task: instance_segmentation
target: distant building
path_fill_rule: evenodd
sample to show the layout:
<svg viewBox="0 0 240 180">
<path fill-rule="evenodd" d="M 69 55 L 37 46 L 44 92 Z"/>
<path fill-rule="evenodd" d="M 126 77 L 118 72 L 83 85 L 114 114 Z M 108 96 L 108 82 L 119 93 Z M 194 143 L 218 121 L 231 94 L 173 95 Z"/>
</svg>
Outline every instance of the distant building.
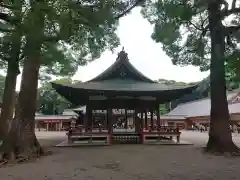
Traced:
<svg viewBox="0 0 240 180">
<path fill-rule="evenodd" d="M 194 124 L 201 124 L 207 126 L 209 126 L 210 120 L 210 111 L 211 107 L 210 102 L 210 98 L 205 98 L 201 99 L 185 103 L 179 105 L 171 111 L 165 116 L 166 118 L 166 124 L 171 125 L 176 124 L 181 122 L 181 123 L 185 125 L 185 128 L 189 128 Z M 230 116 L 231 124 L 239 124 L 240 126 L 240 91 L 239 89 L 228 93 L 227 97 L 228 103 L 229 112 Z M 176 117 L 175 119 L 167 118 L 169 117 Z"/>
<path fill-rule="evenodd" d="M 75 115 L 36 115 L 35 118 L 35 129 L 41 131 L 60 131 L 68 129 L 69 126 L 72 121 L 77 119 L 77 116 Z"/>
</svg>

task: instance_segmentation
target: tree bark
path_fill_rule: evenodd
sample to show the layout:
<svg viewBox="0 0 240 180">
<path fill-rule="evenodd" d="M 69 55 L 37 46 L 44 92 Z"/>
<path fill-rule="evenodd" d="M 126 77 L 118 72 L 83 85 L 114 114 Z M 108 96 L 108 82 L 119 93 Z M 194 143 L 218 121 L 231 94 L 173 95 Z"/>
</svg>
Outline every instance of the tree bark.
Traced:
<svg viewBox="0 0 240 180">
<path fill-rule="evenodd" d="M 40 63 L 40 56 L 36 56 L 30 55 L 24 62 L 24 66 L 22 75 L 22 79 L 21 86 L 15 112 L 15 116 L 11 124 L 10 132 L 7 135 L 3 144 L 3 148 L 5 153 L 5 158 L 10 160 L 14 160 L 20 156 L 22 156 L 27 159 L 31 156 L 39 156 L 43 154 L 43 150 L 40 145 L 36 137 L 35 132 L 35 117 L 37 93 L 38 82 L 38 78 Z"/>
<path fill-rule="evenodd" d="M 7 73 L 5 81 L 4 93 L 3 97 L 3 101 L 0 118 L 0 139 L 3 140 L 3 137 L 5 133 L 6 135 L 8 128 L 7 127 L 8 122 L 12 120 L 13 116 L 14 109 L 16 100 L 16 90 L 15 92 L 16 87 L 16 83 L 17 77 L 19 73 L 18 66 L 18 62 L 12 62 L 14 63 L 8 62 Z"/>
<path fill-rule="evenodd" d="M 0 124 L 0 139 L 2 146 L 0 144 L 0 148 L 1 146 L 0 152 L 4 154 L 5 151 L 3 146 L 8 140 L 9 126 L 12 121 L 13 115 L 16 99 L 16 94 L 15 90 L 16 86 L 17 75 L 16 71 L 11 71 L 12 67 L 10 67 L 10 63 L 8 63 L 8 67 L 7 74 L 5 82 L 4 96 L 3 99 L 3 106 L 1 111 Z"/>
<path fill-rule="evenodd" d="M 18 33 L 13 33 L 12 35 L 12 39 L 16 40 L 12 42 L 11 58 L 8 62 L 7 73 L 5 81 L 4 93 L 3 98 L 3 102 L 0 119 L 0 139 L 1 143 L 0 147 L 1 157 L 0 159 L 2 159 L 2 154 L 3 156 L 5 151 L 4 149 L 4 145 L 8 140 L 9 126 L 12 121 L 13 115 L 16 99 L 16 90 L 15 92 L 16 87 L 16 83 L 17 77 L 20 72 L 19 67 L 19 60 L 21 41 L 21 35 Z"/>
<path fill-rule="evenodd" d="M 211 51 L 210 80 L 210 84 L 211 88 L 210 92 L 211 98 L 211 118 L 210 125 L 209 138 L 206 149 L 209 152 L 217 152 L 221 153 L 230 152 L 240 152 L 234 143 L 233 144 L 230 128 L 230 118 L 228 108 L 228 104 L 226 94 L 225 68 L 225 59 L 224 55 L 225 49 L 225 41 L 224 28 L 221 21 L 220 13 L 221 9 L 221 5 L 218 0 L 213 0 L 208 6 L 209 20 L 209 24 L 211 40 Z"/>
<path fill-rule="evenodd" d="M 35 115 L 37 103 L 37 96 L 38 80 L 40 64 L 40 46 L 36 50 L 35 53 L 29 55 L 24 62 L 24 66 L 22 75 L 22 79 L 20 91 L 14 120 L 20 125 L 17 129 L 19 130 L 18 138 L 18 142 L 16 142 L 18 154 L 30 154 L 41 155 L 42 149 L 36 138 L 35 133 Z M 16 126 L 12 128 L 16 129 Z"/>
<path fill-rule="evenodd" d="M 4 145 L 6 154 L 7 154 L 9 159 L 14 158 L 18 156 L 23 156 L 27 158 L 30 156 L 37 156 L 42 155 L 43 151 L 36 137 L 35 132 L 35 115 L 37 104 L 37 96 L 38 80 L 40 64 L 41 52 L 41 47 L 43 40 L 44 18 L 44 12 L 42 12 L 40 7 L 41 3 L 40 1 L 39 4 L 33 3 L 29 12 L 28 16 L 32 19 L 28 25 L 31 29 L 26 36 L 26 44 L 24 48 L 25 59 L 24 59 L 21 85 L 17 103 L 16 108 L 14 120 L 12 122 L 10 132 L 8 135 L 8 139 Z"/>
</svg>

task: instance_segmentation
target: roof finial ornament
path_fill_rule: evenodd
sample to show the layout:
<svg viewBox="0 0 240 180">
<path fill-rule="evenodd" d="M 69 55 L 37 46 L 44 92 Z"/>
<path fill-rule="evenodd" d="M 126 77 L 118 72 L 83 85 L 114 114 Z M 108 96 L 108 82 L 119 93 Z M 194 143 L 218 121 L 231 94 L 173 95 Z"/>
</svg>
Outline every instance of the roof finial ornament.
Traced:
<svg viewBox="0 0 240 180">
<path fill-rule="evenodd" d="M 128 60 L 128 55 L 125 51 L 123 46 L 122 49 L 118 54 L 118 56 L 117 60 Z"/>
</svg>

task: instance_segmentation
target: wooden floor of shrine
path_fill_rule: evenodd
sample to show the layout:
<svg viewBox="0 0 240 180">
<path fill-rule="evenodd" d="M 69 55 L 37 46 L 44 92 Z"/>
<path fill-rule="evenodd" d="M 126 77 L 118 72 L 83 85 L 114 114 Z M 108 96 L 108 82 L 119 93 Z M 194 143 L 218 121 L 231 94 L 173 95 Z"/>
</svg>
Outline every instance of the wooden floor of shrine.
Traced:
<svg viewBox="0 0 240 180">
<path fill-rule="evenodd" d="M 143 141 L 143 134 L 135 132 L 135 129 L 114 129 L 112 133 L 110 134 L 105 131 L 100 132 L 96 131 L 92 131 L 91 133 L 83 133 L 70 136 L 72 137 L 71 141 L 70 139 L 64 141 L 57 145 L 57 147 L 66 147 L 87 146 L 105 146 L 119 144 L 136 144 L 161 145 L 191 145 L 191 143 L 184 141 L 181 140 L 181 137 L 178 142 L 175 134 L 171 133 L 162 133 L 152 132 L 151 135 L 147 135 L 145 136 Z"/>
</svg>

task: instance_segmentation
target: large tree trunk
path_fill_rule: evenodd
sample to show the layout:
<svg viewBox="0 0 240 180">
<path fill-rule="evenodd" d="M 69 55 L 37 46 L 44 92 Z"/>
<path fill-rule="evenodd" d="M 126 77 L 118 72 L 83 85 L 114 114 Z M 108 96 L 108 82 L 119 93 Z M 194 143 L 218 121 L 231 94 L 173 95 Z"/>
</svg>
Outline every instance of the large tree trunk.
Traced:
<svg viewBox="0 0 240 180">
<path fill-rule="evenodd" d="M 0 159 L 2 159 L 2 154 L 3 156 L 5 151 L 3 146 L 8 140 L 9 126 L 12 121 L 13 115 L 16 99 L 16 90 L 15 92 L 16 87 L 16 83 L 17 77 L 20 72 L 19 67 L 19 58 L 21 42 L 21 35 L 17 33 L 13 33 L 12 36 L 14 40 L 12 44 L 11 51 L 11 58 L 8 62 L 7 73 L 5 81 L 4 93 L 3 98 L 3 102 L 1 111 L 0 122 L 0 139 L 1 143 L 0 148 L 1 157 Z"/>
<path fill-rule="evenodd" d="M 37 103 L 37 96 L 38 80 L 40 64 L 40 44 L 39 46 L 34 48 L 35 49 L 34 53 L 30 53 L 27 57 L 24 63 L 24 65 L 22 77 L 21 87 L 19 95 L 15 118 L 20 124 L 20 134 L 18 146 L 18 151 L 21 153 L 26 153 L 24 152 L 31 153 L 38 153 L 36 154 L 42 153 L 42 150 L 35 135 L 35 115 Z"/>
<path fill-rule="evenodd" d="M 40 56 L 34 55 L 29 55 L 24 62 L 24 66 L 22 76 L 22 80 L 18 100 L 16 107 L 15 116 L 11 124 L 11 128 L 6 139 L 3 145 L 5 156 L 8 159 L 13 160 L 19 156 L 24 156 L 26 159 L 30 156 L 37 156 L 42 155 L 43 151 L 36 137 L 35 132 L 35 117 L 37 93 L 38 82 L 38 78 L 40 63 Z"/>
<path fill-rule="evenodd" d="M 15 155 L 19 155 L 30 156 L 35 155 L 40 156 L 43 152 L 43 151 L 36 137 L 35 132 L 35 115 L 37 103 L 37 96 L 38 80 L 40 64 L 41 52 L 41 48 L 44 37 L 43 33 L 44 25 L 44 12 L 40 9 L 42 1 L 38 1 L 37 3 L 32 3 L 28 16 L 32 19 L 28 25 L 31 26 L 31 31 L 29 31 L 26 37 L 26 44 L 24 49 L 25 57 L 22 76 L 21 86 L 19 94 L 18 101 L 16 108 L 13 127 L 9 137 L 13 137 L 15 141 L 11 149 Z"/>
<path fill-rule="evenodd" d="M 7 139 L 3 145 L 5 151 L 9 158 L 13 157 L 14 160 L 16 156 L 22 155 L 25 156 L 40 155 L 43 153 L 42 149 L 36 137 L 35 132 L 35 122 L 36 102 L 37 96 L 38 78 L 40 65 L 41 51 L 41 47 L 43 39 L 44 19 L 44 12 L 40 9 L 42 1 L 41 2 L 33 3 L 32 2 L 30 11 L 28 13 L 29 18 L 31 18 L 30 24 L 27 24 L 30 29 L 31 29 L 26 36 L 26 43 L 24 51 L 25 58 L 23 66 L 23 70 L 22 77 L 21 86 L 16 107 L 15 116 L 13 122 L 12 120 L 10 131 L 7 137 Z"/>
<path fill-rule="evenodd" d="M 3 101 L 0 118 L 0 140 L 3 140 L 4 135 L 7 133 L 8 128 L 7 124 L 12 120 L 13 116 L 14 109 L 16 100 L 16 90 L 15 92 L 16 87 L 16 83 L 17 77 L 19 73 L 18 66 L 18 62 L 14 62 L 17 64 L 13 66 L 13 63 L 9 62 L 8 65 L 7 69 L 7 73 L 5 81 L 4 93 L 3 97 Z"/>
<path fill-rule="evenodd" d="M 221 153 L 230 152 L 238 152 L 238 149 L 233 142 L 231 133 L 230 128 L 230 118 L 228 108 L 228 104 L 226 94 L 225 69 L 225 60 L 224 56 L 225 48 L 225 42 L 224 29 L 221 21 L 220 12 L 221 6 L 218 0 L 213 0 L 209 5 L 208 9 L 209 13 L 209 19 L 211 42 L 211 53 L 210 80 L 211 92 L 210 90 L 211 98 L 211 118 L 210 125 L 209 138 L 206 149 L 209 152 L 217 152 Z"/>
<path fill-rule="evenodd" d="M 0 147 L 1 147 L 0 151 L 1 153 L 1 157 L 0 159 L 2 159 L 2 155 L 6 152 L 8 148 L 4 148 L 4 144 L 9 143 L 9 136 L 8 138 L 10 123 L 12 123 L 13 114 L 16 100 L 16 94 L 15 90 L 16 86 L 16 82 L 18 73 L 12 69 L 10 62 L 9 64 L 8 62 L 8 67 L 7 74 L 5 82 L 5 87 L 4 91 L 3 104 L 1 112 L 0 123 L 0 139 L 1 143 Z"/>
</svg>

